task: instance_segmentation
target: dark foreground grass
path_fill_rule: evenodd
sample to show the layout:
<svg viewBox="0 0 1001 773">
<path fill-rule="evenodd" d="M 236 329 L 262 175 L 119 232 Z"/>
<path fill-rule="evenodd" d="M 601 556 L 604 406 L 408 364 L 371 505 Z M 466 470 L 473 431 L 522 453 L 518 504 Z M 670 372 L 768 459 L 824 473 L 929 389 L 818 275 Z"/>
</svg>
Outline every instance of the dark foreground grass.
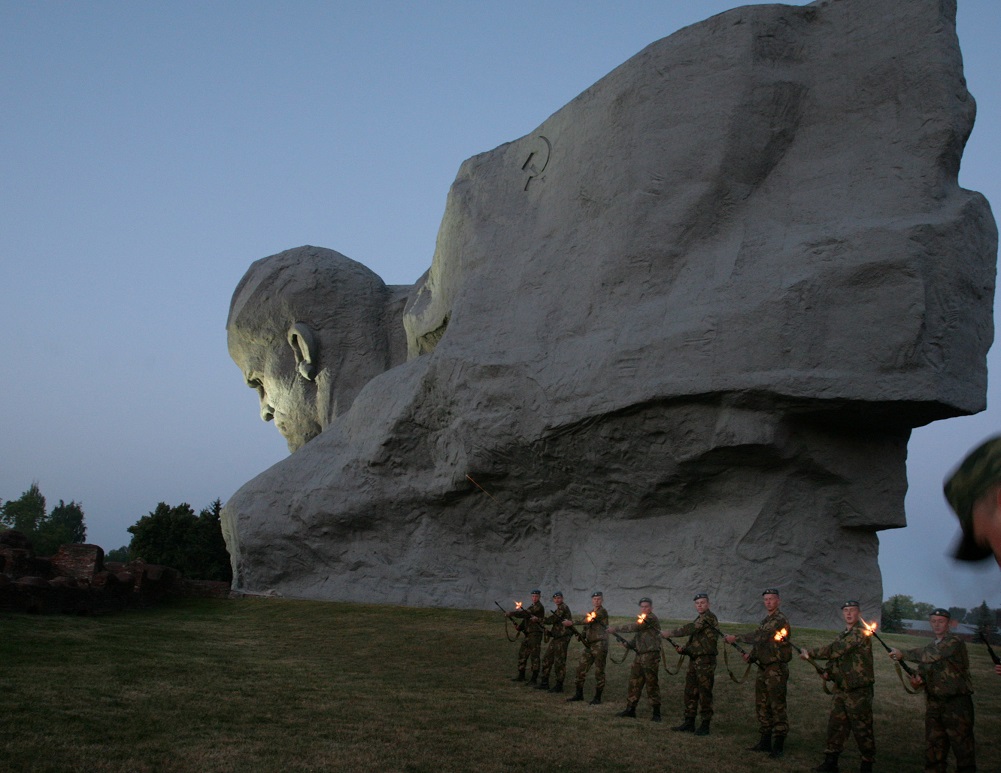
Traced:
<svg viewBox="0 0 1001 773">
<path fill-rule="evenodd" d="M 789 700 L 791 728 L 786 755 L 780 762 L 745 750 L 757 740 L 753 714 L 753 684 L 733 685 L 720 663 L 712 735 L 704 739 L 669 731 L 681 718 L 682 676 L 660 675 L 665 722 L 652 724 L 644 697 L 637 721 L 614 717 L 624 704 L 628 665 L 609 665 L 605 704 L 593 707 L 511 683 L 517 647 L 504 639 L 501 614 L 248 598 L 238 601 L 193 601 L 151 611 L 92 618 L 0 616 L 0 769 L 14 771 L 539 771 L 803 771 L 820 762 L 829 703 L 811 666 L 793 661 Z M 881 648 L 877 659 L 877 771 L 908 773 L 922 770 L 924 697 L 906 695 Z M 972 644 L 980 771 L 1001 771 L 1001 678 L 995 677 L 983 647 Z M 833 632 L 797 630 L 794 637 L 801 647 L 831 640 Z M 857 770 L 858 755 L 850 740 L 841 770 Z M 889 636 L 887 641 L 913 646 L 920 640 Z M 573 644 L 570 658 L 575 667 L 579 645 Z"/>
</svg>

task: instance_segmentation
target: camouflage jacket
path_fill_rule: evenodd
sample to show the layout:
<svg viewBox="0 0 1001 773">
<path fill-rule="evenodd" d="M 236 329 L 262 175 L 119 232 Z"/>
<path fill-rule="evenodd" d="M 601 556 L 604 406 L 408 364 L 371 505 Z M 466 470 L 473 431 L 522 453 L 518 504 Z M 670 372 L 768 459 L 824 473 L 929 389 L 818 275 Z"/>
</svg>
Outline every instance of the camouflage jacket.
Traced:
<svg viewBox="0 0 1001 773">
<path fill-rule="evenodd" d="M 565 620 L 572 620 L 572 615 L 570 609 L 565 603 L 560 603 L 552 613 L 543 619 L 543 624 L 553 626 L 549 632 L 550 637 L 557 639 L 572 636 L 571 632 L 561 624 Z"/>
<path fill-rule="evenodd" d="M 607 610 L 601 605 L 596 611 L 593 619 L 590 623 L 584 622 L 579 624 L 578 629 L 582 631 L 587 641 L 590 645 L 600 645 L 607 646 L 608 639 L 607 626 L 608 628 L 609 616 Z"/>
<path fill-rule="evenodd" d="M 693 657 L 709 655 L 717 656 L 718 618 L 708 609 L 705 613 L 699 615 L 694 621 L 674 630 L 668 634 L 672 637 L 689 636 L 689 640 L 683 647 L 685 654 Z"/>
<path fill-rule="evenodd" d="M 807 648 L 808 654 L 815 659 L 828 661 L 825 669 L 837 687 L 842 690 L 852 690 L 874 684 L 872 645 L 872 639 L 860 622 L 856 624 L 842 632 L 833 643 L 817 648 Z"/>
<path fill-rule="evenodd" d="M 789 662 L 792 657 L 792 648 L 788 641 L 792 636 L 791 627 L 788 620 L 778 608 L 774 613 L 767 615 L 761 622 L 755 631 L 737 637 L 737 640 L 753 644 L 750 654 L 752 659 L 762 666 L 766 666 L 781 662 Z M 784 628 L 787 632 L 785 639 L 781 642 L 775 641 L 775 633 Z"/>
<path fill-rule="evenodd" d="M 545 615 L 545 609 L 541 602 L 535 602 L 528 607 L 514 611 L 514 617 L 520 617 L 524 619 L 524 631 L 526 635 L 535 634 L 540 635 L 543 631 L 543 625 L 541 622 L 535 623 L 530 620 L 531 617 L 536 617 L 541 620 Z"/>
<path fill-rule="evenodd" d="M 903 659 L 919 664 L 919 672 L 925 683 L 926 692 L 931 697 L 942 698 L 973 693 L 972 687 L 967 649 L 963 641 L 950 632 L 937 642 L 933 641 L 923 648 L 902 650 Z"/>
<path fill-rule="evenodd" d="M 617 627 L 618 631 L 623 633 L 636 632 L 637 634 L 634 640 L 638 654 L 643 654 L 661 651 L 661 643 L 659 619 L 651 612 L 642 623 L 633 622 Z"/>
</svg>

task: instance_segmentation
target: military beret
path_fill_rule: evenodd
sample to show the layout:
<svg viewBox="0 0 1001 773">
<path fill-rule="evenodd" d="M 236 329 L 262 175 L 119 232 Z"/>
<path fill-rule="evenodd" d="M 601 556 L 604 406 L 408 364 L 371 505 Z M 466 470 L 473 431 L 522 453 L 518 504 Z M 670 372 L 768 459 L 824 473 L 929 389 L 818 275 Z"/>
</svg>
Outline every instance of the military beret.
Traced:
<svg viewBox="0 0 1001 773">
<path fill-rule="evenodd" d="M 705 593 L 699 593 L 694 596 L 693 601 L 696 601 L 700 599 L 708 599 L 708 595 Z"/>
<path fill-rule="evenodd" d="M 860 604 L 858 600 L 851 599 L 843 602 L 841 606 L 842 609 L 849 607 L 860 607 Z"/>
<path fill-rule="evenodd" d="M 643 597 L 639 600 L 638 604 L 648 603 L 652 604 L 652 600 L 648 597 Z"/>
<path fill-rule="evenodd" d="M 988 490 L 993 484 L 1001 483 L 1001 436 L 996 436 L 989 439 L 970 452 L 944 483 L 944 496 L 958 517 L 962 531 L 962 537 L 954 554 L 957 559 L 968 561 L 979 561 L 990 556 L 993 551 L 978 544 L 974 538 L 972 531 L 972 513 L 974 505 Z"/>
<path fill-rule="evenodd" d="M 596 591 L 592 593 L 591 597 L 593 598 L 598 597 L 602 597 L 603 599 L 603 595 L 601 591 Z"/>
<path fill-rule="evenodd" d="M 552 598 L 563 598 L 563 594 L 561 591 L 557 591 L 553 593 Z"/>
<path fill-rule="evenodd" d="M 952 619 L 949 611 L 945 609 L 941 608 L 937 608 L 932 611 L 928 616 L 940 616 Z"/>
<path fill-rule="evenodd" d="M 774 588 L 766 588 L 762 593 L 762 595 L 780 595 L 779 590 Z"/>
<path fill-rule="evenodd" d="M 533 589 L 531 592 L 531 594 L 537 594 L 541 595 L 541 590 L 537 589 Z"/>
</svg>

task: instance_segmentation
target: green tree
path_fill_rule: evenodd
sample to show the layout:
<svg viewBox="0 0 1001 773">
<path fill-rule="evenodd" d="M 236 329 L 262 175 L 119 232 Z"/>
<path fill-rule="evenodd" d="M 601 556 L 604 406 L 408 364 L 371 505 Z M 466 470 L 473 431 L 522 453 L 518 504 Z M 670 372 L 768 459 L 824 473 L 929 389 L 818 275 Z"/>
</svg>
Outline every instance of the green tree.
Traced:
<svg viewBox="0 0 1001 773">
<path fill-rule="evenodd" d="M 915 617 L 912 619 L 926 619 L 936 608 L 934 605 L 926 602 L 915 602 L 914 607 L 914 613 Z"/>
<path fill-rule="evenodd" d="M 61 545 L 83 543 L 86 539 L 86 530 L 82 507 L 74 501 L 67 503 L 60 499 L 59 504 L 55 507 L 44 521 L 40 523 L 33 536 L 32 541 L 36 554 L 46 556 L 55 554 Z"/>
<path fill-rule="evenodd" d="M 229 559 L 222 536 L 219 516 L 221 501 L 217 500 L 197 516 L 187 502 L 172 508 L 161 501 L 154 511 L 143 517 L 127 530 L 133 535 L 128 551 L 131 557 L 174 568 L 190 579 L 231 581 L 231 573 Z"/>
<path fill-rule="evenodd" d="M 63 500 L 46 515 L 46 501 L 39 488 L 37 482 L 33 482 L 18 500 L 9 500 L 0 507 L 0 523 L 24 534 L 31 543 L 35 554 L 39 556 L 50 556 L 57 552 L 59 547 L 64 544 L 81 543 L 86 540 L 86 530 L 82 506 L 74 500 L 67 504 Z"/>
<path fill-rule="evenodd" d="M 33 482 L 27 491 L 23 492 L 20 498 L 16 500 L 8 500 L 0 510 L 0 521 L 8 528 L 16 530 L 30 538 L 36 532 L 39 525 L 45 520 L 46 512 L 46 501 L 40 490 L 37 482 Z"/>
<path fill-rule="evenodd" d="M 884 609 L 889 605 L 896 605 L 895 609 L 899 614 L 901 620 L 906 619 L 916 619 L 915 604 L 912 597 L 908 595 L 896 594 L 888 599 L 883 605 Z"/>
<path fill-rule="evenodd" d="M 982 632 L 985 636 L 993 633 L 996 629 L 996 617 L 994 612 L 990 609 L 985 599 L 980 606 L 975 611 L 975 624 L 979 632 Z"/>
<path fill-rule="evenodd" d="M 122 546 L 120 547 L 106 552 L 105 556 L 105 560 L 108 561 L 126 563 L 130 560 L 129 550 L 128 546 Z"/>
<path fill-rule="evenodd" d="M 903 631 L 904 627 L 902 623 L 903 616 L 901 610 L 903 605 L 902 598 L 910 598 L 896 595 L 882 604 L 881 626 L 884 631 L 888 633 L 898 633 Z"/>
</svg>

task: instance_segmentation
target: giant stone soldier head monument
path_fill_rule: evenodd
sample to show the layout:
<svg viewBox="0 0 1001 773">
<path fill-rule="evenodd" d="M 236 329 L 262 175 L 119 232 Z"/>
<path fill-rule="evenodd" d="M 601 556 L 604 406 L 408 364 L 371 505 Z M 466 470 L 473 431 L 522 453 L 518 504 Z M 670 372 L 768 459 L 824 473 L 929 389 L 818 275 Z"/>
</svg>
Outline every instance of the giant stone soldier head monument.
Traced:
<svg viewBox="0 0 1001 773">
<path fill-rule="evenodd" d="M 464 161 L 452 186 L 429 270 L 413 287 L 390 287 L 361 265 L 331 250 L 304 246 L 255 262 L 235 290 L 227 327 L 231 354 L 294 453 L 241 487 L 222 512 L 237 588 L 314 598 L 483 607 L 530 583 L 561 587 L 572 598 L 602 587 L 609 607 L 630 608 L 638 594 L 652 596 L 668 616 L 687 616 L 692 589 L 710 592 L 724 620 L 757 617 L 761 587 L 779 586 L 788 612 L 803 624 L 820 623 L 821 598 L 859 597 L 870 610 L 882 601 L 877 531 L 904 525 L 905 457 L 911 427 L 984 409 L 998 233 L 986 199 L 957 185 L 961 154 L 974 120 L 949 0 L 824 0 L 804 6 L 766 5 L 733 9 L 650 45 L 519 139 Z"/>
</svg>

